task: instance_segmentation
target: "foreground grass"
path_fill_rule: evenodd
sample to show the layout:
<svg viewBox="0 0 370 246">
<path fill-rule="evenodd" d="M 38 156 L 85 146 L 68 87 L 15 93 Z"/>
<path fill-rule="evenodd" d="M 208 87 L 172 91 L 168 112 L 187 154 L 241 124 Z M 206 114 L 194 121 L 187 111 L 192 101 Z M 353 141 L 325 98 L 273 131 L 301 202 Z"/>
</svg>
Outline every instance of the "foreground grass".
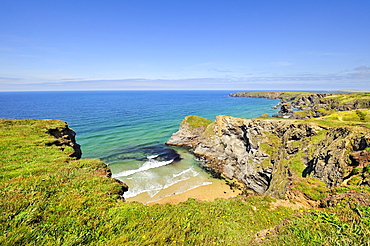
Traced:
<svg viewBox="0 0 370 246">
<path fill-rule="evenodd" d="M 320 211 L 316 210 L 306 211 L 291 219 L 282 226 L 277 228 L 275 232 L 279 235 L 268 234 L 264 239 L 259 241 L 265 245 L 325 245 L 329 246 L 334 245 L 346 245 L 350 246 L 355 245 L 361 246 L 370 245 L 370 207 L 365 207 L 355 206 L 351 208 L 346 207 L 339 204 L 338 206 Z"/>
<path fill-rule="evenodd" d="M 216 244 L 247 245 L 256 231 L 279 224 L 282 219 L 291 214 L 292 210 L 281 208 L 270 211 L 269 198 L 257 197 L 246 200 L 239 200 L 207 202 L 188 201 L 179 205 L 158 205 L 149 207 L 138 203 L 126 203 L 118 199 L 121 186 L 113 180 L 99 174 L 105 169 L 105 164 L 98 160 L 73 160 L 67 156 L 68 148 L 63 151 L 56 145 L 46 146 L 56 139 L 47 135 L 47 129 L 65 127 L 63 122 L 57 121 L 22 120 L 0 120 L 0 147 L 1 151 L 0 184 L 0 245 L 165 245 L 169 244 L 188 245 L 212 245 Z"/>
<path fill-rule="evenodd" d="M 272 198 L 261 196 L 228 200 L 218 200 L 211 202 L 201 202 L 191 199 L 178 205 L 163 205 L 147 206 L 137 203 L 126 203 L 119 199 L 120 184 L 104 176 L 105 164 L 98 160 L 85 159 L 77 160 L 68 157 L 69 147 L 62 151 L 60 146 L 50 145 L 55 139 L 47 134 L 47 129 L 54 128 L 64 129 L 65 124 L 60 121 L 23 120 L 0 120 L 0 232 L 0 245 L 249 245 L 255 241 L 257 232 L 280 225 L 278 236 L 257 237 L 260 243 L 268 241 L 267 245 L 318 245 L 318 237 L 344 246 L 349 240 L 355 245 L 364 245 L 365 240 L 370 241 L 368 228 L 370 215 L 368 210 L 360 207 L 322 210 L 318 211 L 294 211 L 289 208 L 271 206 Z M 340 244 L 340 234 L 345 231 L 346 242 Z M 308 226 L 312 227 L 312 233 L 307 233 Z M 287 218 L 288 222 L 282 223 Z"/>
</svg>

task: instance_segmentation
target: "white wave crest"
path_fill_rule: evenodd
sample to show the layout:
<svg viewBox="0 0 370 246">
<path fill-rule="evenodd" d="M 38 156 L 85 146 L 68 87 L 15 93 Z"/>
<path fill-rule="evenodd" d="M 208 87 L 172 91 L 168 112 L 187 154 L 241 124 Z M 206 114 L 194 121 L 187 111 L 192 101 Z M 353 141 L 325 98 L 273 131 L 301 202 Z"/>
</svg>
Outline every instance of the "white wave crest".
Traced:
<svg viewBox="0 0 370 246">
<path fill-rule="evenodd" d="M 173 178 L 175 178 L 179 176 L 185 175 L 193 177 L 199 174 L 197 173 L 199 172 L 195 171 L 192 167 L 190 168 L 189 168 L 177 174 L 173 174 L 172 177 Z"/>
<path fill-rule="evenodd" d="M 167 179 L 165 179 L 165 183 L 163 184 L 156 182 L 152 179 L 147 179 L 145 183 L 145 187 L 139 186 L 140 185 L 135 185 L 126 192 L 125 191 L 124 197 L 127 198 L 133 197 L 142 193 L 143 193 L 147 192 L 150 197 L 153 197 L 162 190 L 170 187 L 180 182 L 182 182 L 190 179 L 199 175 L 200 174 L 191 167 L 177 174 L 173 174 L 172 176 Z"/>
<path fill-rule="evenodd" d="M 173 162 L 174 159 L 167 161 L 157 161 L 153 159 L 150 159 L 144 163 L 143 166 L 142 166 L 137 169 L 123 171 L 112 175 L 113 178 L 121 177 L 125 177 L 136 173 L 148 170 L 154 168 L 156 168 L 167 165 Z"/>
</svg>

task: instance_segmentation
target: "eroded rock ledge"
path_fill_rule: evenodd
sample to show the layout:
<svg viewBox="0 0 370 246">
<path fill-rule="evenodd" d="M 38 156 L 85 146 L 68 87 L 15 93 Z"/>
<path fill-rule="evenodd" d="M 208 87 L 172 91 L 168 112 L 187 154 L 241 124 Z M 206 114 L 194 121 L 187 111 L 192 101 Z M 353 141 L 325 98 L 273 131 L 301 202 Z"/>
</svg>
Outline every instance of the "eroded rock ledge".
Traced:
<svg viewBox="0 0 370 246">
<path fill-rule="evenodd" d="M 214 122 L 191 128 L 186 122 L 189 118 L 181 124 L 179 131 L 168 140 L 167 144 L 187 146 L 203 161 L 203 168 L 214 173 L 219 174 L 226 179 L 237 180 L 243 184 L 245 189 L 261 194 L 267 194 L 275 197 L 284 198 L 287 190 L 292 184 L 293 180 L 308 177 L 313 177 L 323 182 L 330 188 L 352 180 L 358 174 L 358 170 L 364 170 L 369 163 L 369 157 L 370 137 L 370 132 L 358 127 L 345 126 L 341 127 L 322 127 L 314 123 L 306 123 L 293 120 L 261 119 L 243 119 L 227 116 L 218 116 Z M 370 179 L 367 175 L 363 175 L 361 181 L 356 182 L 360 185 L 370 185 Z M 202 117 L 197 117 L 197 121 L 201 121 Z M 205 118 L 202 122 L 208 122 Z"/>
<path fill-rule="evenodd" d="M 79 160 L 82 156 L 82 152 L 79 144 L 76 143 L 76 139 L 75 138 L 76 134 L 72 129 L 71 130 L 65 122 L 63 128 L 57 128 L 49 129 L 47 130 L 48 134 L 56 138 L 56 140 L 47 144 L 49 146 L 53 145 L 60 146 L 62 150 L 63 150 L 68 146 L 72 147 L 74 151 L 68 155 L 70 156 L 68 157 L 74 157 Z"/>
<path fill-rule="evenodd" d="M 56 140 L 46 143 L 47 146 L 55 145 L 60 147 L 61 150 L 67 152 L 69 157 L 75 158 L 77 160 L 82 157 L 82 151 L 80 145 L 77 143 L 75 138 L 76 134 L 72 129 L 70 129 L 66 122 L 60 121 L 62 126 L 54 128 L 50 128 L 46 130 L 49 135 L 54 136 Z M 99 162 L 100 164 L 98 168 L 93 172 L 98 175 L 107 177 L 108 178 L 112 178 L 112 173 L 110 169 L 106 164 L 99 160 L 95 160 Z M 129 188 L 126 184 L 121 181 L 117 179 L 113 178 L 115 181 L 121 185 L 121 189 L 116 194 L 119 195 L 120 199 L 124 199 L 123 195 Z M 68 152 L 69 147 L 70 147 L 74 150 Z M 94 160 L 90 160 L 93 162 Z"/>
</svg>

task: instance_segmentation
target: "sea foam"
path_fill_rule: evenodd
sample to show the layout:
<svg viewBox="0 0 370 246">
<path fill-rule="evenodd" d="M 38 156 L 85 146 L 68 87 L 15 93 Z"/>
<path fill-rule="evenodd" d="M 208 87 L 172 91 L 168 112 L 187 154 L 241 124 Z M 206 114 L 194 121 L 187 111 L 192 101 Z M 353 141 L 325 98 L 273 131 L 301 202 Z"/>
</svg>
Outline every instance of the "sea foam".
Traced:
<svg viewBox="0 0 370 246">
<path fill-rule="evenodd" d="M 166 161 L 158 161 L 154 159 L 155 157 L 156 159 L 157 155 L 152 155 L 154 156 L 148 156 L 148 161 L 145 162 L 142 166 L 137 169 L 130 170 L 126 170 L 112 175 L 113 178 L 124 177 L 126 177 L 136 173 L 145 171 L 151 169 L 156 168 L 170 164 L 174 161 L 174 159 Z"/>
<path fill-rule="evenodd" d="M 199 173 L 191 167 L 177 174 L 172 174 L 172 177 L 165 178 L 165 177 L 161 178 L 157 180 L 154 178 L 136 179 L 132 179 L 129 181 L 133 182 L 131 186 L 127 192 L 125 192 L 124 197 L 127 198 L 134 197 L 142 193 L 147 193 L 150 197 L 154 197 L 156 195 L 162 190 L 166 189 L 176 184 L 190 179 L 199 175 Z M 185 186 L 189 185 L 184 183 Z M 197 187 L 200 184 L 196 184 Z M 188 190 L 191 187 L 187 187 Z"/>
</svg>

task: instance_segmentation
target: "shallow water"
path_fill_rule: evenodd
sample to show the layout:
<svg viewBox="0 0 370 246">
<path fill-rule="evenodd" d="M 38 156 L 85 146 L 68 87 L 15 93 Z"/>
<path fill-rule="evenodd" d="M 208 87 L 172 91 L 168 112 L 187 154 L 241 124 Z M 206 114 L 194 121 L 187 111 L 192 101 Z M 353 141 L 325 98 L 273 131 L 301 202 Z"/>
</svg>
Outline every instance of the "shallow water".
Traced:
<svg viewBox="0 0 370 246">
<path fill-rule="evenodd" d="M 183 118 L 188 115 L 197 115 L 213 120 L 218 115 L 227 115 L 246 118 L 253 118 L 265 113 L 274 114 L 278 111 L 270 108 L 278 103 L 278 100 L 255 98 L 238 98 L 226 96 L 232 91 L 95 91 L 91 92 L 0 92 L 0 118 L 9 118 L 61 119 L 67 121 L 70 127 L 77 132 L 77 142 L 82 146 L 83 158 L 99 158 L 109 165 L 115 178 L 119 179 L 128 184 L 130 188 L 125 197 L 147 203 L 212 182 L 212 178 L 199 167 L 193 155 L 183 148 L 171 147 L 164 145 L 172 133 L 176 132 Z"/>
</svg>

